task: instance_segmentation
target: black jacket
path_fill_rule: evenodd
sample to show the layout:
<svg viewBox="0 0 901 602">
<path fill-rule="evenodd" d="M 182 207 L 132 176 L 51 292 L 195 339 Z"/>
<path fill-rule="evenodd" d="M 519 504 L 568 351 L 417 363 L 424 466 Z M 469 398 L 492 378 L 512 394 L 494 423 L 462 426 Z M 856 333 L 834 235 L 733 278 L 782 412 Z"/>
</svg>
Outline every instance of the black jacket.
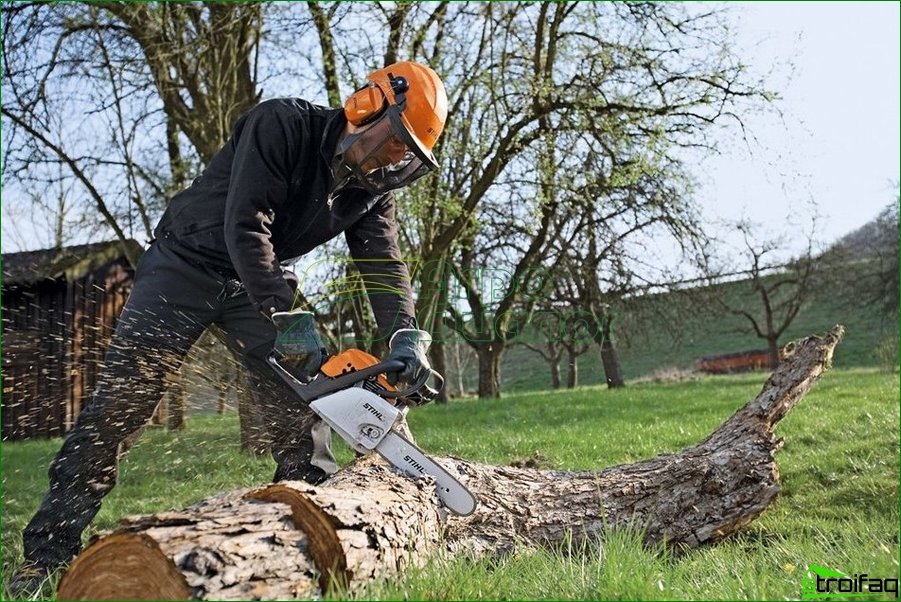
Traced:
<svg viewBox="0 0 901 602">
<path fill-rule="evenodd" d="M 370 299 L 382 335 L 414 324 L 411 286 L 407 269 L 401 259 L 398 245 L 394 197 L 390 194 L 374 197 L 360 188 L 345 188 L 328 202 L 333 183 L 330 162 L 339 136 L 346 122 L 342 110 L 317 106 L 300 99 L 274 99 L 259 104 L 238 120 L 229 140 L 191 186 L 174 197 L 155 230 L 155 236 L 175 245 L 188 258 L 226 275 L 235 275 L 242 281 L 252 301 L 264 314 L 291 309 L 294 291 L 285 278 L 281 263 L 291 261 L 344 232 L 350 253 L 364 275 Z"/>
</svg>

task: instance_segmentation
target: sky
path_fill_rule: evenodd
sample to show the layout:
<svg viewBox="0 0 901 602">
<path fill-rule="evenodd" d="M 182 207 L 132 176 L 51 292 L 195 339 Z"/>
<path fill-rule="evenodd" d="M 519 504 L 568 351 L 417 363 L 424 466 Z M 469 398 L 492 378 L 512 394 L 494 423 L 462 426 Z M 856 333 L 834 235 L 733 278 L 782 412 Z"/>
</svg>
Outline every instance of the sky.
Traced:
<svg viewBox="0 0 901 602">
<path fill-rule="evenodd" d="M 776 231 L 788 220 L 805 224 L 813 203 L 819 216 L 817 237 L 828 243 L 872 220 L 888 203 L 897 202 L 901 141 L 899 82 L 901 48 L 899 2 L 744 2 L 731 4 L 737 43 L 746 62 L 763 71 L 773 65 L 773 77 L 780 95 L 781 118 L 775 115 L 751 117 L 746 122 L 755 140 L 745 145 L 735 133 L 725 141 L 730 152 L 701 164 L 699 199 L 708 218 L 746 217 Z"/>
</svg>

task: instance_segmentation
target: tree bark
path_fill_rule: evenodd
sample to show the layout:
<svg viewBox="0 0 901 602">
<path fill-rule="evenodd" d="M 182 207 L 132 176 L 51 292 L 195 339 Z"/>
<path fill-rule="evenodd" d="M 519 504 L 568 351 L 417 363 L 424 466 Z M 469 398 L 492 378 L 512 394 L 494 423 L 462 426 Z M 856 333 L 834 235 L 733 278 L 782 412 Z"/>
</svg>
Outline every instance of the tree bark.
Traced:
<svg viewBox="0 0 901 602">
<path fill-rule="evenodd" d="M 556 390 L 561 388 L 561 379 L 559 359 L 557 358 L 553 358 L 549 361 L 551 372 L 552 384 L 552 388 Z"/>
<path fill-rule="evenodd" d="M 475 493 L 480 505 L 470 517 L 448 516 L 438 502 L 429 479 L 408 480 L 369 457 L 356 462 L 318 487 L 295 481 L 219 495 L 184 510 L 124 520 L 120 530 L 94 542 L 71 564 L 58 589 L 59 599 L 129 599 L 140 595 L 154 599 L 265 599 L 318 596 L 333 583 L 352 587 L 421 564 L 441 551 L 466 551 L 477 556 L 511 550 L 516 546 L 553 544 L 571 536 L 574 542 L 599 538 L 608 528 L 640 527 L 647 542 L 692 547 L 717 542 L 747 525 L 764 511 L 780 492 L 779 471 L 773 456 L 783 443 L 773 433 L 774 427 L 800 400 L 827 367 L 844 330 L 838 326 L 824 337 L 809 337 L 786 346 L 785 359 L 764 384 L 762 391 L 702 442 L 680 452 L 599 471 L 574 472 L 484 465 L 453 458 L 437 459 Z"/>
<path fill-rule="evenodd" d="M 500 361 L 503 349 L 497 341 L 480 345 L 477 348 L 479 381 L 478 386 L 478 394 L 479 398 L 500 398 Z"/>
<path fill-rule="evenodd" d="M 168 415 L 166 418 L 166 422 L 168 430 L 184 430 L 187 426 L 187 393 L 186 389 L 187 381 L 187 374 L 181 371 L 170 387 L 168 399 Z"/>
<path fill-rule="evenodd" d="M 778 342 L 778 337 L 768 337 L 767 341 L 768 345 L 769 359 L 770 369 L 775 369 L 779 365 L 780 359 L 780 352 Z"/>
<path fill-rule="evenodd" d="M 432 368 L 442 375 L 448 375 L 445 341 L 441 333 L 436 330 L 434 334 L 434 339 L 429 352 L 430 361 Z M 439 393 L 435 401 L 440 404 L 446 404 L 449 400 L 449 387 L 446 383 Z"/>
<path fill-rule="evenodd" d="M 625 386 L 625 382 L 623 376 L 617 352 L 612 339 L 612 316 L 609 311 L 606 311 L 602 318 L 601 341 L 599 341 L 601 358 L 608 388 L 620 388 Z"/>
<path fill-rule="evenodd" d="M 572 389 L 578 385 L 578 356 L 570 350 L 568 353 L 568 365 L 567 388 Z"/>
</svg>

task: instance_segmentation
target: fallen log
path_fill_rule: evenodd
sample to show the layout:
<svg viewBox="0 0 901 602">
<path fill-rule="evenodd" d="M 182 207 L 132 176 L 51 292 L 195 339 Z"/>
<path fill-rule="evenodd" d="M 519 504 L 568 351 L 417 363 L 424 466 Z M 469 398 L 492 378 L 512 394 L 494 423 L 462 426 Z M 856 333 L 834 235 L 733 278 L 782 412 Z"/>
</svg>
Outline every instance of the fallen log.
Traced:
<svg viewBox="0 0 901 602">
<path fill-rule="evenodd" d="M 796 405 L 829 364 L 834 349 L 842 337 L 844 328 L 837 326 L 825 336 L 802 339 L 785 347 L 783 363 L 769 376 L 761 392 L 699 444 L 677 453 L 590 473 L 483 465 L 455 458 L 439 458 L 480 499 L 478 509 L 468 517 L 449 516 L 440 505 L 429 480 L 411 481 L 371 458 L 355 462 L 318 487 L 295 481 L 221 494 L 183 510 L 125 519 L 119 530 L 94 542 L 71 563 L 58 588 L 59 599 L 274 599 L 318 597 L 331 585 L 353 586 L 421 564 L 443 550 L 493 554 L 520 545 L 538 545 L 602 535 L 604 530 L 629 525 L 643 529 L 647 541 L 692 547 L 721 540 L 753 521 L 776 497 L 781 486 L 774 454 L 783 444 L 772 432 L 777 423 Z"/>
</svg>

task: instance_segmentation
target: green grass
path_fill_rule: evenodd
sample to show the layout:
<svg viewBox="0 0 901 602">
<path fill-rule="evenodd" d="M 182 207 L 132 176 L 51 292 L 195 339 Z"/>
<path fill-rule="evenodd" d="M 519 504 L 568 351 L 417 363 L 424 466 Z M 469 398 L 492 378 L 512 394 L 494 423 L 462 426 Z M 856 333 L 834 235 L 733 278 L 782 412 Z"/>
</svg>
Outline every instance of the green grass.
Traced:
<svg viewBox="0 0 901 602">
<path fill-rule="evenodd" d="M 778 501 L 739 535 L 719 544 L 677 555 L 665 550 L 643 548 L 637 533 L 612 533 L 604 541 L 580 549 L 524 550 L 507 557 L 480 561 L 459 557 L 432 563 L 401 578 L 376 583 L 354 596 L 369 599 L 798 599 L 801 579 L 810 562 L 845 572 L 898 578 L 899 514 L 899 377 L 870 369 L 834 369 L 778 427 L 787 444 L 778 455 L 784 489 Z M 589 386 L 572 391 L 513 394 L 499 400 L 468 400 L 411 411 L 410 424 L 421 445 L 432 454 L 449 454 L 498 465 L 531 458 L 548 468 L 591 469 L 638 460 L 694 444 L 758 392 L 766 375 L 757 373 L 674 383 L 641 383 L 616 391 Z M 120 485 L 109 496 L 91 531 L 112 528 L 120 516 L 182 507 L 219 491 L 266 483 L 275 467 L 271 461 L 239 454 L 236 416 L 192 416 L 188 430 L 180 434 L 152 428 L 122 462 Z M 46 484 L 46 466 L 61 442 L 55 440 L 3 444 L 2 448 L 3 498 L 3 583 L 21 558 L 20 531 L 38 504 Z M 341 449 L 341 459 L 347 461 L 351 454 Z"/>
</svg>

